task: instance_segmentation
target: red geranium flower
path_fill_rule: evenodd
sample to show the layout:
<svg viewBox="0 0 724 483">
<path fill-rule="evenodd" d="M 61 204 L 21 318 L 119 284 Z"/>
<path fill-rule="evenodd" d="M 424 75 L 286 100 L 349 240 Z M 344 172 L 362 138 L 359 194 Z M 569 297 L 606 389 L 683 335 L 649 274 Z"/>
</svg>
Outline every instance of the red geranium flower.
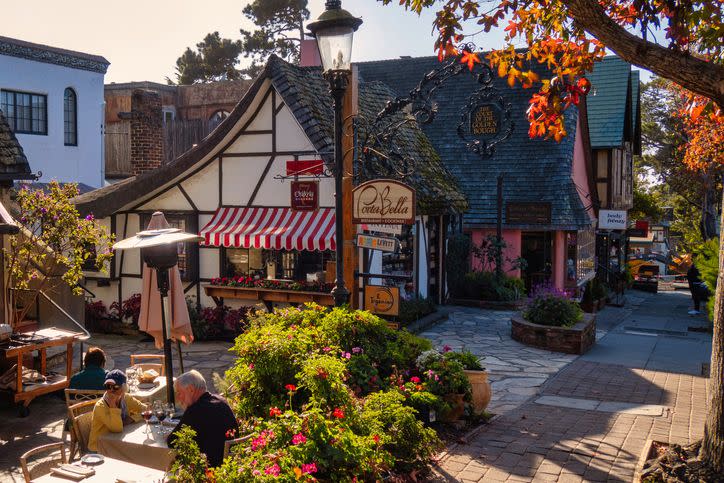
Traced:
<svg viewBox="0 0 724 483">
<path fill-rule="evenodd" d="M 271 407 L 269 411 L 270 418 L 271 417 L 280 416 L 282 415 L 282 411 L 279 408 L 275 407 Z"/>
<path fill-rule="evenodd" d="M 291 384 L 287 384 L 285 387 L 286 390 L 290 392 L 293 392 L 297 390 L 297 388 L 295 385 Z"/>
<path fill-rule="evenodd" d="M 344 412 L 343 410 L 339 408 L 335 408 L 333 411 L 332 415 L 336 418 L 340 419 L 344 418 Z"/>
<path fill-rule="evenodd" d="M 410 381 L 416 384 L 418 384 L 420 382 L 420 378 L 416 376 L 414 376 L 410 378 Z"/>
</svg>

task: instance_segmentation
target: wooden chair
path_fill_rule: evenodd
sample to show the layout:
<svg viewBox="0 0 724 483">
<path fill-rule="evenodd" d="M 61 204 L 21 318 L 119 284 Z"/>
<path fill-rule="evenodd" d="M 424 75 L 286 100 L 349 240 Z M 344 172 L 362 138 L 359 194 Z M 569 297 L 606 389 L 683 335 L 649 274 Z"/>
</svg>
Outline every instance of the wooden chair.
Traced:
<svg viewBox="0 0 724 483">
<path fill-rule="evenodd" d="M 252 435 L 248 435 L 243 437 L 225 441 L 224 445 L 224 449 L 223 458 L 225 459 L 229 454 L 232 446 L 233 446 L 251 438 Z"/>
<path fill-rule="evenodd" d="M 154 370 L 162 376 L 165 375 L 165 356 L 162 354 L 132 354 L 130 357 L 130 365 L 138 367 L 145 372 L 145 371 Z M 150 363 L 145 361 L 159 361 Z"/>
<path fill-rule="evenodd" d="M 31 481 L 49 473 L 52 469 L 68 462 L 66 456 L 65 447 L 63 442 L 57 442 L 34 448 L 24 453 L 20 458 L 20 462 L 24 478 L 26 483 L 30 483 Z M 39 461 L 34 464 L 28 465 L 28 458 L 40 455 L 44 454 L 41 461 Z M 56 452 L 59 451 L 59 458 L 57 454 L 50 458 L 49 455 Z"/>
<path fill-rule="evenodd" d="M 73 417 L 69 410 L 74 405 L 84 401 L 94 401 L 94 402 L 103 397 L 105 391 L 103 390 L 65 389 L 65 396 L 68 413 L 68 425 L 69 423 L 68 433 L 70 437 L 69 460 L 73 460 L 78 449 L 78 440 L 72 423 Z M 64 430 L 63 435 L 63 441 L 65 441 L 66 432 Z"/>
<path fill-rule="evenodd" d="M 79 454 L 87 452 L 92 420 L 93 410 L 97 400 L 86 400 L 72 405 L 68 409 L 69 415 L 71 419 L 72 429 L 76 443 L 71 454 L 71 462 L 77 450 Z"/>
</svg>

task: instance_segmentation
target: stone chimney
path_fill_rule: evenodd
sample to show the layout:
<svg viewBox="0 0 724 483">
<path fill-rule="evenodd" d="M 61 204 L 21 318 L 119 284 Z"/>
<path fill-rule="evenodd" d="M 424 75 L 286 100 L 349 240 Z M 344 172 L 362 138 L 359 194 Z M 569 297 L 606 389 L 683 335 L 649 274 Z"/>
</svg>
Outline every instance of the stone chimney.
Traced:
<svg viewBox="0 0 724 483">
<path fill-rule="evenodd" d="M 164 160 L 164 130 L 162 112 L 161 95 L 157 92 L 148 90 L 134 89 L 131 98 L 131 174 L 136 175 L 153 170 L 161 166 Z"/>
</svg>

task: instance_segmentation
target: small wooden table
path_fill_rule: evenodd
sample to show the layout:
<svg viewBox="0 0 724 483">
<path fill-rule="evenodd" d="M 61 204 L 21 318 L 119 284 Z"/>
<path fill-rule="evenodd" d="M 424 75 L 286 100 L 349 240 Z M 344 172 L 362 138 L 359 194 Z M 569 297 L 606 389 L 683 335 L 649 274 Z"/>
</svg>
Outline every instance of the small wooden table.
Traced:
<svg viewBox="0 0 724 483">
<path fill-rule="evenodd" d="M 146 434 L 146 422 L 132 424 L 125 427 L 122 433 L 108 433 L 99 437 L 97 441 L 97 452 L 105 456 L 124 461 L 132 462 L 147 467 L 165 471 L 169 469 L 175 457 L 175 451 L 169 448 L 166 442 L 166 435 L 161 435 L 159 430 L 160 424 L 150 425 L 148 434 Z M 174 428 L 166 426 L 168 432 Z"/>
<path fill-rule="evenodd" d="M 164 471 L 135 464 L 109 457 L 104 457 L 104 462 L 98 465 L 93 466 L 96 473 L 92 476 L 79 481 L 90 483 L 103 483 L 114 482 L 118 480 L 132 482 L 144 482 L 148 483 L 163 482 L 165 475 Z M 32 483 L 68 483 L 72 481 L 68 479 L 48 474 L 33 480 Z"/>
<path fill-rule="evenodd" d="M 29 413 L 28 406 L 32 400 L 38 396 L 67 388 L 71 377 L 73 357 L 73 343 L 85 334 L 59 329 L 52 327 L 22 334 L 28 341 L 9 341 L 7 347 L 0 347 L 0 354 L 6 359 L 16 358 L 17 370 L 16 388 L 14 394 L 14 402 L 19 404 L 18 408 L 20 416 L 25 418 Z M 38 351 L 40 356 L 40 373 L 47 376 L 46 353 L 47 348 L 66 345 L 66 376 L 59 375 L 49 378 L 46 382 L 23 385 L 22 377 L 23 357 L 27 353 Z"/>
</svg>

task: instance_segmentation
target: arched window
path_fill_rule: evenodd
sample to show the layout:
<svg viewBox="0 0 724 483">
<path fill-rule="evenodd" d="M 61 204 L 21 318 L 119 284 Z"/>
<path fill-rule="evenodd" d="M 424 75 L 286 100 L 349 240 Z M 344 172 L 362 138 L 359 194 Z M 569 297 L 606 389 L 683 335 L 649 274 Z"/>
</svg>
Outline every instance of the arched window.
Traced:
<svg viewBox="0 0 724 483">
<path fill-rule="evenodd" d="M 64 144 L 68 146 L 77 146 L 77 98 L 74 90 L 70 88 L 66 88 L 64 94 Z"/>
</svg>

